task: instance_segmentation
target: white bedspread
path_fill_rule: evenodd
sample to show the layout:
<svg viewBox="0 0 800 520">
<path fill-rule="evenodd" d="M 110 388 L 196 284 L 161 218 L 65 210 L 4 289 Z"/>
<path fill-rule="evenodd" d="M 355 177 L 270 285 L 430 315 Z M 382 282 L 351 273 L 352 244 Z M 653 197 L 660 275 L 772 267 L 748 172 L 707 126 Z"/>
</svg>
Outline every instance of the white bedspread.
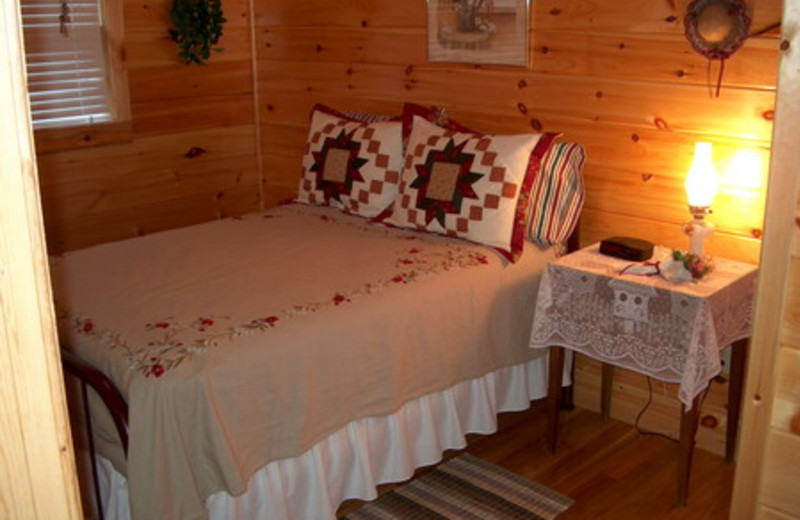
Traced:
<svg viewBox="0 0 800 520">
<path fill-rule="evenodd" d="M 355 419 L 395 413 L 405 402 L 536 356 L 527 346 L 539 273 L 552 254 L 540 254 L 531 246 L 518 264 L 508 265 L 487 249 L 443 238 L 387 228 L 325 208 L 292 205 L 239 219 L 230 219 L 75 252 L 52 261 L 52 274 L 63 339 L 71 348 L 111 376 L 129 401 L 131 437 L 127 464 L 109 442 L 99 448 L 128 479 L 132 516 L 136 519 L 204 519 L 206 498 L 217 492 L 241 494 L 255 471 L 274 460 L 296 457 Z"/>
</svg>

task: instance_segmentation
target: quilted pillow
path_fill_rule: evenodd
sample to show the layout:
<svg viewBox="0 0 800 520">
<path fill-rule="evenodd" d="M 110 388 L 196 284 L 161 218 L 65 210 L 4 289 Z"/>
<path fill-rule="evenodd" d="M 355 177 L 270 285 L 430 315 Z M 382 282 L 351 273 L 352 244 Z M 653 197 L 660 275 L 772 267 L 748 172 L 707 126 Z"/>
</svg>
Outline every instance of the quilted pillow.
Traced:
<svg viewBox="0 0 800 520">
<path fill-rule="evenodd" d="M 527 134 L 505 136 L 457 131 L 440 127 L 420 117 L 414 117 L 400 187 L 400 193 L 391 213 L 385 220 L 387 224 L 459 237 L 495 248 L 513 261 L 521 254 L 524 240 L 525 211 L 518 212 L 521 203 L 526 209 L 527 197 L 520 197 L 520 193 L 528 193 L 539 168 L 540 161 L 555 135 Z"/>
<path fill-rule="evenodd" d="M 444 128 L 449 128 L 450 122 L 443 107 L 419 105 L 414 103 L 406 102 L 403 107 L 403 111 L 401 116 L 403 125 L 403 141 L 406 145 L 413 129 L 413 120 L 418 117 Z"/>
<path fill-rule="evenodd" d="M 297 201 L 312 204 L 330 205 L 347 212 L 370 218 L 377 215 L 391 205 L 398 193 L 398 185 L 403 161 L 402 126 L 401 121 L 388 121 L 366 122 L 353 119 L 321 105 L 317 105 L 312 112 L 311 124 L 302 165 L 302 173 Z"/>
<path fill-rule="evenodd" d="M 583 146 L 569 142 L 556 142 L 549 149 L 542 160 L 541 173 L 535 178 L 531 192 L 531 200 L 527 222 L 527 235 L 532 241 L 545 246 L 563 244 L 575 228 L 585 199 L 585 195 L 582 171 L 585 161 L 585 152 Z"/>
</svg>

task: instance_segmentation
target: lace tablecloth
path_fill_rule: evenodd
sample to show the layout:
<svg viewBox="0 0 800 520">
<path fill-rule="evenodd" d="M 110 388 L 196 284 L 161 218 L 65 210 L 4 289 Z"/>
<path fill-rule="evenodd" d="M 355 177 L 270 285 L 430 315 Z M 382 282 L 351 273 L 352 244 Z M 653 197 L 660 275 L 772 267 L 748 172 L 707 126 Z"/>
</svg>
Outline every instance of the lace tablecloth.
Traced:
<svg viewBox="0 0 800 520">
<path fill-rule="evenodd" d="M 530 344 L 532 348 L 564 347 L 616 366 L 636 371 L 662 381 L 680 384 L 679 399 L 690 409 L 695 397 L 707 387 L 710 380 L 721 372 L 720 351 L 732 343 L 751 335 L 753 322 L 753 306 L 757 268 L 753 265 L 719 258 L 714 259 L 715 270 L 698 282 L 672 283 L 660 276 L 642 276 L 619 273 L 632 262 L 601 255 L 596 244 L 559 259 L 548 266 L 540 284 Z M 653 260 L 666 259 L 671 251 L 657 246 Z"/>
</svg>

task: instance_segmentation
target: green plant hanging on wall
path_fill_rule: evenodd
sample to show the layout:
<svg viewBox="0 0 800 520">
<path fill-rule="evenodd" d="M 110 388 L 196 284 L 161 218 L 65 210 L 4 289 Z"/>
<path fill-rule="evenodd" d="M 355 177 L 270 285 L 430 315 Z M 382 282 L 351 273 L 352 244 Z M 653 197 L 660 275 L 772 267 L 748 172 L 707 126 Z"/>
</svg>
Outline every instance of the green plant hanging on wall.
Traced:
<svg viewBox="0 0 800 520">
<path fill-rule="evenodd" d="M 173 0 L 171 12 L 171 20 L 174 27 L 169 30 L 170 37 L 178 44 L 180 57 L 188 64 L 194 63 L 205 65 L 210 57 L 212 51 L 219 51 L 223 49 L 214 47 L 218 42 L 223 32 L 223 24 L 228 20 L 224 18 L 220 0 Z"/>
</svg>

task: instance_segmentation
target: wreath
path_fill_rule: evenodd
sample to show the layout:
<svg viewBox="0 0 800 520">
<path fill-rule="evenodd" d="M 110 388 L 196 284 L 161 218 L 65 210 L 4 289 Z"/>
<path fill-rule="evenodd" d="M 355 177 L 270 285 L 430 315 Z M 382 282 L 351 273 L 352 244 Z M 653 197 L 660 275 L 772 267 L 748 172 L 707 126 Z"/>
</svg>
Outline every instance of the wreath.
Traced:
<svg viewBox="0 0 800 520">
<path fill-rule="evenodd" d="M 725 61 L 742 46 L 748 37 L 751 20 L 748 14 L 743 0 L 693 0 L 687 8 L 687 13 L 684 19 L 686 37 L 696 52 L 711 60 L 719 60 L 720 64 L 715 96 L 719 97 Z M 709 74 L 711 64 L 709 60 Z"/>
</svg>

